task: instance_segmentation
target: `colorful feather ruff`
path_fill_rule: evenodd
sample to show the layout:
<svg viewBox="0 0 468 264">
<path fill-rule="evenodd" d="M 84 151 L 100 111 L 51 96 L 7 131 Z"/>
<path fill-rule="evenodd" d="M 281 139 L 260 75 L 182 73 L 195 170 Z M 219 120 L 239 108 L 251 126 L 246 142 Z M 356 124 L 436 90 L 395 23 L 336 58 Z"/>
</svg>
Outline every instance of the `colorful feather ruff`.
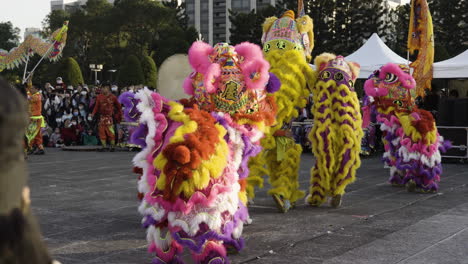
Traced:
<svg viewBox="0 0 468 264">
<path fill-rule="evenodd" d="M 133 139 L 135 143 L 139 142 L 144 149 L 134 157 L 134 165 L 143 171 L 138 183 L 138 188 L 142 198 L 139 211 L 143 216 L 143 225 L 147 230 L 148 250 L 156 254 L 153 263 L 183 263 L 181 256 L 184 248 L 189 249 L 195 263 L 229 263 L 226 254 L 228 249 L 241 250 L 244 243 L 241 237 L 244 223 L 248 221 L 247 200 L 247 176 L 249 172 L 247 164 L 250 157 L 257 155 L 261 150 L 259 142 L 269 125 L 273 124 L 276 106 L 272 95 L 266 92 L 270 76 L 264 68 L 268 63 L 262 59 L 260 48 L 253 46 L 249 47 L 258 49 L 241 55 L 235 52 L 248 44 L 241 44 L 240 48 L 218 43 L 214 48 L 196 41 L 189 52 L 189 60 L 195 71 L 185 82 L 184 88 L 193 98 L 179 102 L 169 101 L 158 94 L 145 89 L 134 95 L 127 93 L 121 95 L 120 100 L 125 106 L 125 115 L 127 120 L 135 120 L 136 116 L 140 125 Z M 241 106 L 236 104 L 231 98 L 248 98 L 247 102 Z M 222 100 L 227 104 L 217 105 L 215 100 Z M 244 78 L 256 77 L 247 82 Z M 263 86 L 259 88 L 257 81 L 262 82 Z"/>
</svg>

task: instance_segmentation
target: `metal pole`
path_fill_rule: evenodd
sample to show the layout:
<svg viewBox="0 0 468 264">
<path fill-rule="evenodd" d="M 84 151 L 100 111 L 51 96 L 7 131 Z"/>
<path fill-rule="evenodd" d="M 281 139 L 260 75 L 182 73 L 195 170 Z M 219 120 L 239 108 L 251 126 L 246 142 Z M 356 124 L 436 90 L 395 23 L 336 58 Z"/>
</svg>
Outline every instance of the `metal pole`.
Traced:
<svg viewBox="0 0 468 264">
<path fill-rule="evenodd" d="M 97 86 L 97 70 L 95 70 L 95 83 Z"/>
<path fill-rule="evenodd" d="M 24 70 L 22 84 L 26 83 L 25 82 L 25 79 L 27 71 L 27 68 L 29 60 L 30 57 L 28 55 Z"/>
<path fill-rule="evenodd" d="M 50 51 L 54 46 L 56 42 L 57 41 L 54 41 L 47 51 L 45 54 L 44 52 L 44 54 L 40 60 L 31 71 L 27 77 L 26 80 L 29 79 L 29 77 L 33 74 L 35 70 L 39 65 L 45 57 L 45 56 L 49 54 Z M 25 80 L 23 80 L 23 85 L 25 81 Z"/>
</svg>

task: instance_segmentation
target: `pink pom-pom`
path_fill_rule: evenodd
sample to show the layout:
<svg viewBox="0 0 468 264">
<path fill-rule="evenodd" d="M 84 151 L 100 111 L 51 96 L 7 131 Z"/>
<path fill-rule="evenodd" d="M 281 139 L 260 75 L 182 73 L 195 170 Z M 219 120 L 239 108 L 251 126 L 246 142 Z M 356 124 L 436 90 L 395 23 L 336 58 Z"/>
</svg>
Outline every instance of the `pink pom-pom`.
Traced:
<svg viewBox="0 0 468 264">
<path fill-rule="evenodd" d="M 219 64 L 213 63 L 207 69 L 207 71 L 204 77 L 204 84 L 206 89 L 208 93 L 213 93 L 216 91 L 216 87 L 215 84 L 217 79 L 221 74 L 221 68 Z"/>
<path fill-rule="evenodd" d="M 198 42 L 194 42 L 188 52 L 189 62 L 194 69 L 198 72 L 205 73 L 210 65 L 211 63 L 209 56 L 213 49 L 210 45 L 206 43 L 201 41 L 196 41 Z"/>
</svg>

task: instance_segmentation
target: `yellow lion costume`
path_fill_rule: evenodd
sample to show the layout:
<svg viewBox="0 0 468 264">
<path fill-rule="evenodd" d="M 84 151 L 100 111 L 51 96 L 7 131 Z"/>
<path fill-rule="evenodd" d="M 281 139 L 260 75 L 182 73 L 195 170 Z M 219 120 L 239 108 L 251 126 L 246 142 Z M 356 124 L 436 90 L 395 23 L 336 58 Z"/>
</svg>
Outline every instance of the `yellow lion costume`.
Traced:
<svg viewBox="0 0 468 264">
<path fill-rule="evenodd" d="M 315 62 L 316 69 L 319 73 L 317 81 L 312 91 L 314 103 L 312 110 L 314 117 L 314 125 L 309 135 L 312 145 L 312 150 L 316 160 L 316 164 L 311 170 L 311 180 L 310 193 L 305 201 L 313 206 L 319 206 L 326 201 L 328 197 L 332 197 L 331 206 L 339 207 L 347 185 L 355 180 L 356 171 L 360 164 L 359 156 L 362 136 L 362 119 L 358 97 L 354 89 L 354 83 L 359 74 L 360 66 L 356 63 L 345 61 L 343 57 L 325 53 L 316 57 Z"/>
<path fill-rule="evenodd" d="M 276 123 L 261 141 L 263 151 L 249 161 L 250 174 L 248 178 L 247 192 L 250 200 L 254 198 L 254 186 L 263 187 L 263 175 L 269 175 L 272 188 L 269 192 L 282 212 L 287 212 L 296 201 L 304 197 L 304 192 L 299 190 L 298 174 L 302 147 L 294 142 L 291 131 L 291 120 L 299 115 L 297 110 L 306 106 L 306 98 L 310 95 L 307 86 L 313 87 L 316 77 L 308 62 L 314 45 L 313 22 L 311 18 L 303 14 L 299 8 L 301 15 L 296 19 L 294 12 L 290 10 L 286 11 L 281 18 L 273 17 L 267 18 L 264 23 L 262 41 L 265 58 L 271 65 L 270 72 L 276 75 L 282 84 L 280 90 L 274 94 L 278 109 L 276 119 Z"/>
</svg>

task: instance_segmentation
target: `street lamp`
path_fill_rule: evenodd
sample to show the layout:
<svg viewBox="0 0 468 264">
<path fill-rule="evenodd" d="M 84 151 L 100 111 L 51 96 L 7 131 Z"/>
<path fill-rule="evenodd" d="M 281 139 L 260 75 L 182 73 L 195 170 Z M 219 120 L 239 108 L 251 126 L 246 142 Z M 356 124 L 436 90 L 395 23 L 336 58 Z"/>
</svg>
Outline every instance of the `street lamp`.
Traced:
<svg viewBox="0 0 468 264">
<path fill-rule="evenodd" d="M 102 71 L 103 67 L 103 65 L 101 64 L 90 64 L 89 66 L 91 70 L 95 72 L 95 83 L 97 86 L 97 72 L 98 72 Z"/>
<path fill-rule="evenodd" d="M 113 77 L 113 73 L 114 73 L 118 70 L 114 69 L 111 69 L 107 71 L 111 73 L 111 82 L 114 82 Z"/>
</svg>

